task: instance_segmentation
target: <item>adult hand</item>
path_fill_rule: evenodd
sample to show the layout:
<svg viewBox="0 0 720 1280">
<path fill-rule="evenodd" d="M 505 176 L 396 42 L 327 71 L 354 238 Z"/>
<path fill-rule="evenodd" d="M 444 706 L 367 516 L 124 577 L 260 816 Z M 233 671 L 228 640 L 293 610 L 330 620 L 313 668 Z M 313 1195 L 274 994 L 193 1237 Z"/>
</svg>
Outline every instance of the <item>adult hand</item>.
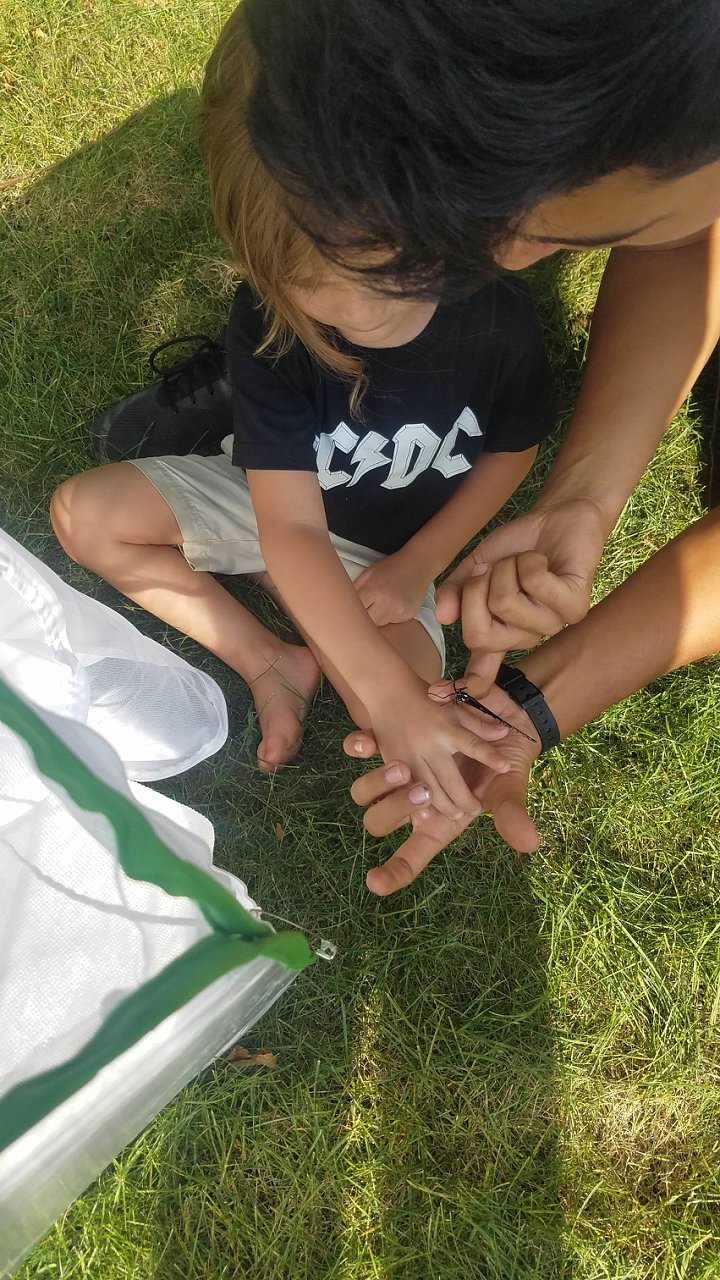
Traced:
<svg viewBox="0 0 720 1280">
<path fill-rule="evenodd" d="M 492 685 L 502 658 L 509 649 L 530 649 L 542 639 L 583 618 L 590 607 L 592 580 L 603 550 L 607 527 L 599 508 L 589 499 L 575 499 L 538 505 L 531 512 L 495 530 L 476 547 L 439 588 L 436 613 L 440 622 L 447 625 L 461 617 L 464 643 L 472 651 L 467 669 L 472 693 L 480 697 Z"/>
<path fill-rule="evenodd" d="M 354 801 L 366 810 L 362 821 L 372 836 L 386 836 L 410 821 L 414 829 L 383 866 L 372 869 L 367 876 L 368 889 L 379 896 L 385 896 L 409 885 L 446 846 L 466 829 L 472 819 L 466 816 L 456 819 L 441 815 L 432 806 L 427 788 L 413 781 L 406 764 L 394 763 L 376 768 L 356 780 L 351 790 Z M 483 810 L 492 820 L 499 835 L 517 852 L 532 852 L 538 847 L 538 833 L 526 810 L 527 785 L 531 767 L 540 750 L 533 726 L 524 712 L 501 689 L 493 688 L 485 698 L 489 708 L 533 737 L 533 742 L 513 732 L 495 746 L 509 765 L 509 771 L 501 775 L 479 762 L 464 757 L 458 759 L 464 778 Z M 372 757 L 378 749 L 371 735 L 356 730 L 344 740 L 345 752 L 357 759 Z"/>
</svg>

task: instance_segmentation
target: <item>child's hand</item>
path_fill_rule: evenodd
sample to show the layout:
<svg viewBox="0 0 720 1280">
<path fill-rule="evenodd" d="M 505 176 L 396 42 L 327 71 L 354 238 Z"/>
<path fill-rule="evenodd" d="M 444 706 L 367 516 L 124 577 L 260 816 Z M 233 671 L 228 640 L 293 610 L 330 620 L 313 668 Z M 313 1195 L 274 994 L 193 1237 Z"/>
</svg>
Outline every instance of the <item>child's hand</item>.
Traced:
<svg viewBox="0 0 720 1280">
<path fill-rule="evenodd" d="M 410 821 L 414 829 L 384 864 L 368 872 L 367 883 L 371 892 L 384 895 L 405 887 L 420 874 L 434 857 L 463 831 L 471 820 L 467 815 L 453 821 L 439 814 L 419 795 L 406 767 L 397 763 L 389 768 L 384 765 L 365 773 L 356 779 L 351 789 L 353 800 L 366 809 L 363 826 L 375 837 L 385 837 Z M 474 761 L 460 760 L 460 767 L 479 804 L 509 847 L 519 852 L 530 852 L 538 847 L 538 833 L 527 812 L 527 793 L 530 770 L 541 749 L 532 722 L 505 692 L 495 686 L 486 697 L 490 708 L 520 729 L 522 733 L 509 733 L 498 748 L 511 764 L 508 772 L 501 776 Z M 354 759 L 369 759 L 378 749 L 371 735 L 355 731 L 345 740 L 344 749 Z M 484 719 L 480 712 L 471 713 L 480 721 Z"/>
<path fill-rule="evenodd" d="M 412 620 L 420 608 L 431 580 L 423 570 L 401 551 L 387 557 L 368 567 L 359 575 L 354 584 L 371 619 L 378 626 Z"/>
<path fill-rule="evenodd" d="M 472 715 L 455 703 L 443 705 L 429 702 L 423 689 L 409 697 L 387 699 L 372 717 L 373 732 L 384 760 L 388 763 L 401 760 L 408 766 L 415 782 L 426 784 L 436 809 L 447 817 L 456 819 L 464 815 L 476 815 L 481 807 L 462 774 L 455 755 L 467 756 L 499 773 L 507 772 L 510 766 L 506 757 L 492 742 L 506 736 L 508 729 L 477 712 Z"/>
</svg>

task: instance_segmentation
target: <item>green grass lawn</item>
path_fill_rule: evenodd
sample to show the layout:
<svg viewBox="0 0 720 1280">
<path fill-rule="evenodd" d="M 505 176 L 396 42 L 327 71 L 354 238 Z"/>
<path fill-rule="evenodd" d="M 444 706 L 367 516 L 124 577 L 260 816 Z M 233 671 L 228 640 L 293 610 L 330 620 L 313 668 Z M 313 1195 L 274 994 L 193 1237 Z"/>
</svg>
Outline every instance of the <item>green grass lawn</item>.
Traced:
<svg viewBox="0 0 720 1280">
<path fill-rule="evenodd" d="M 720 757 L 720 667 L 712 660 L 663 680 L 606 715 L 536 767 L 530 801 L 543 833 L 542 851 L 528 859 L 512 855 L 480 821 L 409 890 L 383 903 L 368 896 L 363 873 L 393 847 L 365 840 L 347 791 L 354 771 L 338 750 L 347 721 L 331 691 L 319 696 L 300 760 L 272 781 L 254 769 L 255 732 L 248 695 L 240 680 L 188 641 L 172 634 L 167 640 L 217 677 L 228 695 L 232 734 L 223 752 L 166 789 L 213 818 L 220 862 L 243 877 L 262 906 L 338 942 L 339 957 L 304 974 L 248 1041 L 275 1051 L 277 1071 L 213 1069 L 184 1092 L 115 1163 L 34 1249 L 20 1274 L 24 1280 L 540 1280 L 717 1280 L 720 1275 Z M 128 609 L 110 590 L 64 559 L 50 536 L 45 509 L 53 484 L 88 463 L 83 425 L 98 405 L 146 380 L 146 352 L 177 332 L 217 331 L 227 307 L 229 276 L 212 229 L 195 136 L 199 73 L 231 0 L 5 0 L 0 11 L 0 522 L 81 588 Z M 698 460 L 702 406 L 690 404 L 679 415 L 608 546 L 597 588 L 603 594 L 703 510 Z M 535 273 L 566 410 L 572 403 L 601 261 L 588 257 L 545 265 Z M 519 501 L 526 504 L 550 460 L 548 450 Z M 163 634 L 139 609 L 129 609 L 139 627 Z"/>
</svg>

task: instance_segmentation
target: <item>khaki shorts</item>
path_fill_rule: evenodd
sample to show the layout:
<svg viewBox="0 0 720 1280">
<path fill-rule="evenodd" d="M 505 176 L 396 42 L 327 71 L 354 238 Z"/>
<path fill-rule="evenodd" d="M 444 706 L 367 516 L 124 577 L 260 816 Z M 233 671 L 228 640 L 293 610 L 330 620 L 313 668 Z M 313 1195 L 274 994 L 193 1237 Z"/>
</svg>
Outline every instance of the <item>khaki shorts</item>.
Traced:
<svg viewBox="0 0 720 1280">
<path fill-rule="evenodd" d="M 224 452 L 217 456 L 205 457 L 197 455 L 140 458 L 131 461 L 153 485 L 173 512 L 182 535 L 181 549 L 188 563 L 194 570 L 235 575 L 260 573 L 265 569 L 256 520 L 245 473 L 240 467 L 233 466 L 230 456 Z M 354 580 L 367 567 L 383 559 L 382 553 L 331 534 L 331 541 L 350 578 Z M 442 628 L 436 618 L 434 588 L 431 584 L 416 618 L 430 636 L 440 655 L 443 671 L 445 662 L 445 644 Z M 222 447 L 231 447 L 226 439 Z"/>
</svg>

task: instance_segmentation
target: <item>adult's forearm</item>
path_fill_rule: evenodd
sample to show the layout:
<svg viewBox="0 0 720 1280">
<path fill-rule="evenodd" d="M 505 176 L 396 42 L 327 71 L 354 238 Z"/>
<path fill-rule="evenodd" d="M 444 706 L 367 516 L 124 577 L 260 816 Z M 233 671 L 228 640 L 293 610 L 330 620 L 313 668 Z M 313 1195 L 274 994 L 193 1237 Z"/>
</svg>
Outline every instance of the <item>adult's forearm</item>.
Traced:
<svg viewBox="0 0 720 1280">
<path fill-rule="evenodd" d="M 564 738 L 614 704 L 661 675 L 720 650 L 720 510 L 695 523 L 665 547 L 592 610 L 581 623 L 563 630 L 518 663 L 532 681 L 542 688 Z"/>
<path fill-rule="evenodd" d="M 612 251 L 602 282 L 593 319 L 584 379 L 573 420 L 539 501 L 540 506 L 567 498 L 588 498 L 598 505 L 609 533 L 652 456 L 663 431 L 690 390 L 720 335 L 720 223 L 697 240 L 678 247 L 652 250 L 621 248 Z"/>
</svg>

